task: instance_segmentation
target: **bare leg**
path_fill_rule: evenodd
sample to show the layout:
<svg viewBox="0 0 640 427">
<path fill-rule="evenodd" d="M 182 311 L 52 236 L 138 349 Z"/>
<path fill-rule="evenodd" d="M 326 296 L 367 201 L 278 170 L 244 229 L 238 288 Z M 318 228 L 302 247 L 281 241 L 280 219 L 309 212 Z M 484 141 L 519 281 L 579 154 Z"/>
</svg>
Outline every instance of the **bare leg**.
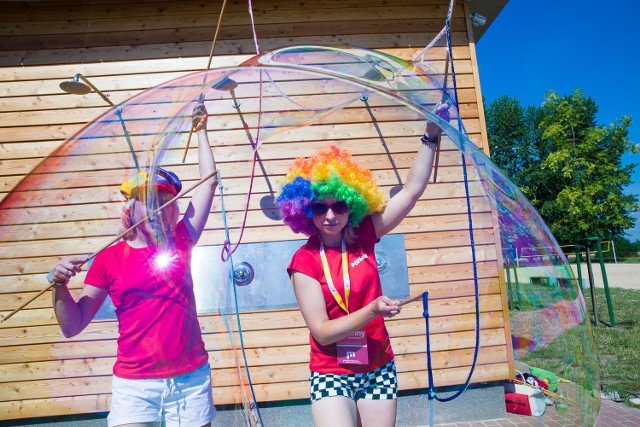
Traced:
<svg viewBox="0 0 640 427">
<path fill-rule="evenodd" d="M 395 426 L 397 409 L 397 399 L 383 400 L 371 400 L 359 399 L 357 402 L 358 411 L 363 427 L 391 427 Z"/>
<path fill-rule="evenodd" d="M 326 397 L 320 400 L 313 402 L 311 408 L 315 427 L 355 427 L 357 424 L 357 412 L 356 403 L 351 399 L 341 396 Z"/>
</svg>

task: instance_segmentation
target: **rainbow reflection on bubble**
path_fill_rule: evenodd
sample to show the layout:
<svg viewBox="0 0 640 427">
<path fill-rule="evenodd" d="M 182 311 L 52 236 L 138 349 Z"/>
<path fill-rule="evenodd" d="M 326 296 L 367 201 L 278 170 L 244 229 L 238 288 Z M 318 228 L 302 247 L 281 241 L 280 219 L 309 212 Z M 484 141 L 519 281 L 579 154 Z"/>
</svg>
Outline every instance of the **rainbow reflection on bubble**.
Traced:
<svg viewBox="0 0 640 427">
<path fill-rule="evenodd" d="M 97 250 L 117 232 L 122 204 L 117 193 L 120 183 L 137 172 L 118 113 L 124 121 L 141 168 L 164 167 L 178 174 L 186 187 L 198 180 L 195 147 L 189 151 L 187 164 L 180 163 L 191 123 L 190 114 L 202 93 L 209 113 L 208 129 L 223 178 L 233 183 L 226 191 L 228 210 L 243 211 L 253 151 L 257 147 L 261 166 L 268 165 L 270 170 L 256 181 L 254 193 L 274 197 L 273 176 L 284 176 L 287 165 L 278 161 L 284 157 L 308 156 L 326 144 L 334 144 L 364 158 L 371 153 L 385 154 L 386 140 L 405 151 L 415 153 L 417 138 L 423 133 L 425 117 L 435 122 L 444 130 L 443 154 L 450 162 L 442 174 L 457 167 L 466 170 L 469 196 L 472 200 L 472 235 L 484 265 L 501 259 L 497 268 L 506 283 L 512 341 L 510 350 L 520 371 L 533 362 L 567 380 L 560 387 L 584 425 L 594 425 L 599 407 L 599 380 L 589 321 L 580 289 L 563 252 L 534 208 L 517 188 L 465 134 L 457 124 L 458 111 L 454 105 L 451 124 L 443 121 L 429 112 L 446 95 L 455 100 L 432 63 L 415 64 L 379 52 L 364 49 L 300 46 L 263 53 L 236 67 L 218 69 L 186 75 L 139 94 L 99 117 L 54 151 L 0 203 L 0 224 L 7 227 L 58 225 L 49 238 L 65 237 L 64 227 L 91 220 L 99 222 L 109 232 L 94 236 L 84 229 L 77 230 L 85 253 Z M 215 351 L 234 353 L 235 361 L 225 358 L 211 365 L 235 371 L 238 378 L 219 388 L 245 409 L 237 424 L 256 425 L 258 421 L 241 353 L 239 328 L 235 318 L 231 263 L 227 262 L 222 270 L 229 272 L 210 288 L 219 307 L 218 315 L 205 317 L 210 329 L 226 330 L 226 341 L 205 336 L 205 342 L 215 341 Z M 200 245 L 221 245 L 225 239 L 218 197 Z M 451 180 L 441 185 L 461 199 L 465 199 L 465 182 Z M 488 255 L 487 236 L 491 237 L 497 220 L 500 239 L 496 255 Z M 7 259 L 26 255 L 25 249 L 8 244 L 0 250 Z M 365 130 L 374 128 L 385 136 L 382 141 L 358 137 Z M 388 187 L 400 184 L 399 175 L 387 177 L 383 184 Z M 547 349 L 562 349 L 563 358 L 547 355 Z M 6 232 L 0 238 L 9 243 L 19 239 Z M 261 211 L 252 205 L 251 216 L 262 217 Z M 181 213 L 185 211 L 189 199 L 180 201 Z M 376 120 L 363 121 L 363 110 Z M 21 234 L 19 240 L 26 241 L 38 238 Z M 249 358 L 249 369 L 258 360 Z M 490 292 L 482 287 L 481 298 Z M 291 149 L 282 154 L 284 143 Z M 481 323 L 481 332 L 490 330 Z M 233 80 L 238 86 L 223 83 Z M 50 256 L 59 255 L 51 248 Z"/>
</svg>

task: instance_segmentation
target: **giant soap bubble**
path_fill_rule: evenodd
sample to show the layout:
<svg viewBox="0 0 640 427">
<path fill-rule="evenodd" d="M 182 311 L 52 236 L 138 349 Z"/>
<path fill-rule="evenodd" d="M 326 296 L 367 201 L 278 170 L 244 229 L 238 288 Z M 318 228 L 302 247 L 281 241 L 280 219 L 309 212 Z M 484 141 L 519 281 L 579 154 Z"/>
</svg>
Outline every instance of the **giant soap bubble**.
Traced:
<svg viewBox="0 0 640 427">
<path fill-rule="evenodd" d="M 523 195 L 465 134 L 454 102 L 451 124 L 430 113 L 438 101 L 457 98 L 442 76 L 442 63 L 411 63 L 379 52 L 354 48 L 299 46 L 264 53 L 236 67 L 210 70 L 185 76 L 141 93 L 101 116 L 59 147 L 37 167 L 0 203 L 2 258 L 28 257 L 31 245 L 73 235 L 73 249 L 63 243 L 46 246 L 42 256 L 95 252 L 117 233 L 122 203 L 117 195 L 120 183 L 141 169 L 162 167 L 178 173 L 187 188 L 198 180 L 196 143 L 192 141 L 185 165 L 181 161 L 191 125 L 191 111 L 202 95 L 209 112 L 208 131 L 218 159 L 224 191 L 224 210 L 218 196 L 200 245 L 221 247 L 228 238 L 224 228 L 231 229 L 230 240 L 237 239 L 248 206 L 247 226 L 278 225 L 272 198 L 277 190 L 274 178 L 285 174 L 291 157 L 309 155 L 329 143 L 345 148 L 375 173 L 382 188 L 391 193 L 401 184 L 398 168 L 406 168 L 405 156 L 414 154 L 426 119 L 435 120 L 445 133 L 437 184 L 427 189 L 427 193 L 441 186 L 443 199 L 458 198 L 454 220 L 463 224 L 458 230 L 463 239 L 459 249 L 473 259 L 473 273 L 480 297 L 493 296 L 500 302 L 500 285 L 508 291 L 494 315 L 480 316 L 480 336 L 504 321 L 513 338 L 503 346 L 519 372 L 539 367 L 563 379 L 549 396 L 562 396 L 570 411 L 554 420 L 558 426 L 570 415 L 585 425 L 594 424 L 599 406 L 598 377 L 589 321 L 582 294 L 566 258 L 546 225 Z M 233 423 L 252 425 L 260 424 L 251 387 L 250 372 L 278 370 L 260 358 L 259 348 L 246 355 L 235 306 L 232 259 L 203 261 L 220 263 L 221 276 L 204 285 L 209 308 L 200 309 L 205 341 L 215 369 L 214 389 L 216 401 L 240 405 L 244 412 Z M 502 308 L 508 308 L 509 319 L 502 319 Z M 432 298 L 447 298 L 434 289 Z M 250 180 L 252 167 L 256 172 L 256 180 Z M 466 296 L 475 294 L 471 285 Z M 182 212 L 187 200 L 180 200 Z M 439 214 L 448 215 L 446 206 Z M 269 387 L 262 381 L 261 391 Z"/>
</svg>

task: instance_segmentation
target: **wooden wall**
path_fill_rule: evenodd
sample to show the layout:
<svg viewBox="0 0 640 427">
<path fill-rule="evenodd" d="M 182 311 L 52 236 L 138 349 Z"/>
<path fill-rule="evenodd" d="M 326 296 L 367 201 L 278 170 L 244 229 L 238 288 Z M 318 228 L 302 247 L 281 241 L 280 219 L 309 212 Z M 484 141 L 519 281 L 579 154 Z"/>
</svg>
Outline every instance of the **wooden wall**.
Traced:
<svg viewBox="0 0 640 427">
<path fill-rule="evenodd" d="M 94 0 L 90 2 L 56 0 L 43 2 L 1 2 L 0 11 L 0 199 L 49 154 L 81 128 L 109 108 L 95 93 L 79 96 L 63 94 L 57 84 L 82 72 L 116 104 L 169 79 L 206 68 L 221 1 Z M 431 342 L 437 386 L 460 384 L 465 380 L 472 361 L 475 327 L 472 265 L 460 155 L 450 142 L 444 142 L 437 183 L 431 185 L 409 217 L 394 232 L 405 234 L 406 255 L 412 296 L 429 289 L 431 300 Z M 51 308 L 51 296 L 47 293 L 0 326 L 0 419 L 11 419 L 108 410 L 112 366 L 116 349 L 117 323 L 113 321 L 94 322 L 79 336 L 66 340 L 60 333 Z M 269 1 L 253 1 L 257 35 L 262 51 L 293 44 L 352 45 L 380 50 L 410 60 L 443 27 L 448 5 L 446 0 L 363 0 Z M 118 217 L 104 217 L 98 212 L 115 201 L 96 186 L 91 203 L 95 217 L 82 216 L 79 210 L 57 205 L 54 209 L 68 209 L 68 222 L 46 225 L 47 206 L 23 212 L 33 221 L 22 225 L 0 225 L 0 311 L 5 315 L 46 286 L 45 274 L 59 256 L 89 252 L 111 239 L 117 232 Z M 258 401 L 308 398 L 308 334 L 298 310 L 243 312 L 244 341 Z M 335 131 L 331 123 L 315 129 L 306 142 L 274 140 L 261 156 L 273 180 L 285 173 L 292 156 L 309 154 L 329 141 L 351 150 L 362 164 L 371 168 L 386 193 L 396 184 L 396 172 L 404 179 L 416 148 L 423 123 L 409 122 L 380 110 L 379 118 L 397 171 L 393 168 L 380 140 L 365 109 L 358 109 L 350 120 L 357 123 L 347 137 Z M 480 197 L 473 198 L 481 298 L 481 349 L 473 383 L 508 378 L 513 367 L 505 292 L 499 271 L 501 253 L 490 206 Z M 474 47 L 468 20 L 468 4 L 459 1 L 452 27 L 461 115 L 472 140 L 487 152 L 486 136 Z M 410 304 L 396 318 L 387 322 L 396 354 L 401 390 L 427 387 L 424 329 L 421 304 Z M 233 241 L 239 233 L 248 180 L 248 169 L 249 150 L 239 151 L 239 143 L 213 140 L 219 168 L 226 177 L 228 219 Z M 245 1 L 228 2 L 212 66 L 236 65 L 254 54 L 255 48 Z M 218 317 L 204 314 L 200 319 L 213 370 L 215 401 L 219 404 L 236 402 L 234 362 L 224 349 Z M 264 217 L 258 201 L 269 190 L 263 180 L 257 179 L 243 242 L 301 239 L 281 224 Z M 185 164 L 166 164 L 187 182 L 197 180 L 194 150 Z M 220 221 L 210 221 L 200 244 L 218 245 L 225 239 Z M 444 69 L 445 48 L 433 47 L 428 56 Z M 472 196 L 480 196 L 482 187 L 472 181 Z M 220 207 L 216 200 L 213 215 L 219 219 Z M 79 289 L 81 280 L 74 280 L 72 288 Z"/>
</svg>

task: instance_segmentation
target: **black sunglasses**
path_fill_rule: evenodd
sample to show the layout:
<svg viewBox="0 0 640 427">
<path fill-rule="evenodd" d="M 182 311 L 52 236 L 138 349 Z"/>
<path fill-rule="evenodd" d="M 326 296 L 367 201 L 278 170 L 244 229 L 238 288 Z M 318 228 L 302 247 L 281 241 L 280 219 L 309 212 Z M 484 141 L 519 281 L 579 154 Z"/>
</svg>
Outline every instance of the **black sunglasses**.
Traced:
<svg viewBox="0 0 640 427">
<path fill-rule="evenodd" d="M 322 203 L 317 202 L 310 205 L 311 210 L 314 216 L 321 216 L 326 214 L 330 208 L 335 215 L 343 215 L 349 210 L 349 206 L 346 202 L 342 201 L 337 201 L 329 205 Z"/>
</svg>

